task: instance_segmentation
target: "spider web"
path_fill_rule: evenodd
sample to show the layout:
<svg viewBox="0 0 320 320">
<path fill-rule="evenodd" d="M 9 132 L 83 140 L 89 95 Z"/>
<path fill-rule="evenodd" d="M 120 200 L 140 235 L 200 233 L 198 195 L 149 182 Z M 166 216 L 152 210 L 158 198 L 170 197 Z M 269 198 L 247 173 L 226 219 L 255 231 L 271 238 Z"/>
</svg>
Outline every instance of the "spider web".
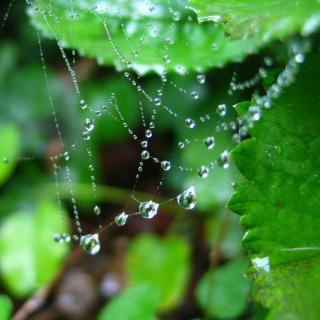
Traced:
<svg viewBox="0 0 320 320">
<path fill-rule="evenodd" d="M 144 26 L 144 33 L 149 36 L 134 42 L 130 35 L 131 24 L 123 18 L 127 13 L 122 0 L 115 6 L 110 6 L 99 0 L 93 7 L 86 7 L 87 1 L 74 2 L 70 0 L 68 4 L 70 20 L 78 19 L 76 6 L 80 5 L 90 17 L 94 18 L 104 30 L 106 47 L 113 57 L 117 72 L 121 76 L 121 80 L 135 90 L 137 98 L 136 108 L 140 124 L 132 126 L 127 119 L 130 115 L 119 98 L 127 93 L 114 90 L 104 92 L 104 104 L 95 104 L 87 99 L 76 71 L 77 63 L 82 59 L 75 50 L 69 50 L 55 29 L 61 24 L 59 16 L 55 14 L 54 5 L 55 1 L 50 0 L 45 10 L 35 1 L 27 1 L 29 14 L 41 18 L 53 37 L 65 68 L 73 85 L 73 94 L 78 102 L 75 106 L 82 115 L 82 124 L 76 140 L 66 142 L 66 129 L 59 118 L 48 71 L 46 53 L 43 48 L 44 35 L 37 27 L 35 32 L 39 48 L 40 63 L 43 73 L 49 105 L 59 145 L 60 152 L 50 157 L 55 187 L 56 198 L 60 208 L 62 225 L 66 223 L 63 211 L 62 189 L 67 190 L 76 229 L 74 234 L 57 233 L 53 236 L 55 240 L 62 243 L 72 241 L 79 242 L 85 251 L 95 255 L 100 249 L 99 235 L 112 226 L 122 227 L 133 216 L 150 219 L 160 213 L 161 207 L 173 202 L 186 210 L 193 210 L 199 203 L 198 196 L 207 185 L 202 182 L 216 172 L 235 175 L 230 166 L 230 149 L 247 137 L 249 128 L 262 117 L 264 108 L 269 108 L 285 86 L 290 85 L 299 66 L 304 60 L 305 46 L 295 44 L 291 47 L 290 60 L 264 95 L 256 94 L 245 115 L 237 117 L 234 105 L 239 99 L 238 92 L 250 89 L 248 97 L 268 75 L 268 69 L 275 65 L 270 56 L 266 56 L 259 69 L 249 80 L 237 82 L 237 74 L 227 75 L 222 81 L 230 85 L 224 89 L 224 96 L 217 96 L 213 103 L 207 99 L 212 87 L 211 74 L 200 69 L 191 70 L 175 60 L 175 74 L 171 73 L 174 57 L 169 56 L 170 46 L 181 40 L 174 37 L 174 30 L 182 23 L 180 18 L 187 15 L 189 20 L 195 19 L 185 3 L 179 0 L 175 6 L 169 0 L 167 8 L 170 21 L 168 30 L 163 30 L 156 20 L 157 12 L 162 9 L 158 1 L 136 0 L 132 5 L 138 11 L 155 16 L 154 23 L 149 23 Z M 130 195 L 121 209 L 114 213 L 112 219 L 106 217 L 98 202 L 97 191 L 97 177 L 94 155 L 95 149 L 93 142 L 96 129 L 101 118 L 107 118 L 126 130 L 127 138 L 139 148 L 135 175 L 127 178 L 133 180 Z M 93 202 L 91 211 L 97 218 L 97 233 L 86 233 L 82 225 L 76 187 L 78 180 L 73 174 L 70 163 L 79 156 L 86 158 Z M 158 126 L 167 122 L 183 128 L 179 141 L 175 142 L 166 153 L 168 157 L 158 154 L 152 146 L 157 143 Z M 139 59 L 147 49 L 152 51 L 161 63 L 151 67 L 158 74 L 157 87 L 150 88 L 143 64 Z M 139 198 L 144 179 L 151 179 L 145 173 L 145 166 L 152 166 L 155 172 L 161 172 L 151 197 L 145 201 Z M 181 164 L 181 154 L 194 147 L 210 159 L 195 166 Z M 103 14 L 111 9 L 117 18 L 121 36 L 126 44 L 126 50 L 121 49 L 115 39 L 107 17 Z M 173 180 L 180 180 L 181 176 L 185 186 L 175 182 L 181 188 L 174 197 L 162 195 L 165 184 Z M 13 4 L 12 0 L 2 20 L 3 27 Z M 190 111 L 180 106 L 186 101 L 194 108 Z M 185 46 L 190 49 L 189 56 L 193 53 L 191 38 Z M 79 35 L 70 28 L 70 33 L 75 40 Z M 214 43 L 208 50 L 215 49 Z M 159 51 L 159 42 L 163 47 Z M 28 160 L 25 156 L 19 160 Z M 158 179 L 156 173 L 152 179 Z M 217 154 L 212 152 L 221 149 Z"/>
</svg>

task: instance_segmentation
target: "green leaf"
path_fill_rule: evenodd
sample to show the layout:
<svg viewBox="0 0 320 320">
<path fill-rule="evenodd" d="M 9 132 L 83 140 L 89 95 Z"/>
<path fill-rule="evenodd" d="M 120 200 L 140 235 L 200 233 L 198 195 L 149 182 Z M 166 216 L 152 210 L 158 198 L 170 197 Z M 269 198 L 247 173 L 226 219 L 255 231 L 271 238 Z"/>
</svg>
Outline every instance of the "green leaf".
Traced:
<svg viewBox="0 0 320 320">
<path fill-rule="evenodd" d="M 249 280 L 244 278 L 244 274 L 248 267 L 247 261 L 240 259 L 235 259 L 215 271 L 209 271 L 202 277 L 196 289 L 196 298 L 201 307 L 212 317 L 227 319 L 232 319 L 240 316 L 244 312 L 247 305 L 247 300 L 251 285 Z"/>
<path fill-rule="evenodd" d="M 10 318 L 11 313 L 13 308 L 12 303 L 8 297 L 0 294 L 0 320 L 9 320 Z"/>
<path fill-rule="evenodd" d="M 26 296 L 52 279 L 58 271 L 62 261 L 68 251 L 68 247 L 54 242 L 51 235 L 59 230 L 65 233 L 66 226 L 61 227 L 61 217 L 59 213 L 59 208 L 55 203 L 50 200 L 42 200 L 34 209 L 33 211 L 27 208 L 25 210 L 14 213 L 5 218 L 0 225 L 0 270 L 3 281 L 13 295 L 20 296 Z"/>
<path fill-rule="evenodd" d="M 9 177 L 13 170 L 16 164 L 19 153 L 20 145 L 20 134 L 19 130 L 15 125 L 11 124 L 7 124 L 0 127 L 0 139 L 3 143 L 0 143 L 0 185 Z"/>
<path fill-rule="evenodd" d="M 159 298 L 160 296 L 159 292 L 156 288 L 149 284 L 140 284 L 133 287 L 128 288 L 110 301 L 102 310 L 98 316 L 98 320 L 155 320 L 155 312 L 160 300 Z"/>
<path fill-rule="evenodd" d="M 191 6 L 197 13 L 200 22 L 207 21 L 213 21 L 223 24 L 227 32 L 231 34 L 233 37 L 251 39 L 255 41 L 259 46 L 267 42 L 277 39 L 282 39 L 296 33 L 300 33 L 307 35 L 313 32 L 319 27 L 320 21 L 320 3 L 316 0 L 299 0 L 295 1 L 279 0 L 241 0 L 191 0 Z"/>
<path fill-rule="evenodd" d="M 318 56 L 308 58 L 306 63 L 302 66 L 295 83 L 288 88 L 284 88 L 282 95 L 275 101 L 272 108 L 264 110 L 262 118 L 251 131 L 252 138 L 241 143 L 232 153 L 233 158 L 244 177 L 239 183 L 229 205 L 232 210 L 242 215 L 240 222 L 247 229 L 242 243 L 249 252 L 255 274 L 254 298 L 264 306 L 272 309 L 268 319 L 317 319 L 320 312 L 318 300 L 320 293 L 320 242 L 319 238 L 320 218 L 319 212 L 320 202 L 319 194 L 320 190 L 320 134 L 319 109 L 320 99 L 319 92 L 320 70 Z"/>
<path fill-rule="evenodd" d="M 159 290 L 161 294 L 160 300 L 162 309 L 168 309 L 174 306 L 178 303 L 185 291 L 190 270 L 189 260 L 190 252 L 188 245 L 180 238 L 172 236 L 159 239 L 153 235 L 150 234 L 137 237 L 129 246 L 127 260 L 127 270 L 129 282 L 134 285 L 142 283 L 149 283 Z"/>
<path fill-rule="evenodd" d="M 222 229 L 225 229 L 223 239 L 220 245 L 220 249 L 222 257 L 227 259 L 234 258 L 240 255 L 243 250 L 240 245 L 243 234 L 242 228 L 239 224 L 239 217 L 228 211 L 224 209 L 218 211 L 214 214 L 210 216 L 207 220 L 205 224 L 205 233 L 211 248 L 215 248 L 220 236 Z"/>
<path fill-rule="evenodd" d="M 127 69 L 126 63 L 121 61 L 120 57 L 124 57 L 126 61 L 130 61 L 133 69 L 143 74 L 150 71 L 161 73 L 164 68 L 181 73 L 190 70 L 203 70 L 216 66 L 220 66 L 230 61 L 239 61 L 254 49 L 254 42 L 250 40 L 241 41 L 225 38 L 223 28 L 213 25 L 199 25 L 193 12 L 187 9 L 187 0 L 171 2 L 169 6 L 166 0 L 146 3 L 142 0 L 136 1 L 126 0 L 118 1 L 114 0 L 98 5 L 96 1 L 90 0 L 76 1 L 72 3 L 60 0 L 54 0 L 49 3 L 45 0 L 37 0 L 34 5 L 38 10 L 29 10 L 34 25 L 50 38 L 60 39 L 65 47 L 77 49 L 83 55 L 97 59 L 99 63 L 106 65 L 114 65 L 119 69 Z M 164 62 L 166 54 L 170 57 L 170 62 Z M 112 39 L 113 43 L 108 39 L 108 31 Z M 115 51 L 112 47 L 112 43 L 117 47 Z"/>
</svg>

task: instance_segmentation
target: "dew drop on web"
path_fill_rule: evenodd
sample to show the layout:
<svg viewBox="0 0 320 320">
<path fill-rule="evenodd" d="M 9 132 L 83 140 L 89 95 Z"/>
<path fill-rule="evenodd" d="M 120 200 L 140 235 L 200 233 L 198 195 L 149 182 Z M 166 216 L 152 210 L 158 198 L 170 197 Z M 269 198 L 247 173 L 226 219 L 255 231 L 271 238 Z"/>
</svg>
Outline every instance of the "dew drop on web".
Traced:
<svg viewBox="0 0 320 320">
<path fill-rule="evenodd" d="M 151 200 L 148 201 L 140 203 L 139 208 L 139 214 L 143 217 L 147 219 L 152 219 L 158 212 L 159 204 Z"/>
<path fill-rule="evenodd" d="M 83 250 L 92 255 L 93 255 L 97 254 L 100 250 L 100 243 L 99 236 L 96 232 L 95 234 L 89 234 L 81 236 L 80 241 L 80 246 L 81 246 Z"/>
<path fill-rule="evenodd" d="M 196 194 L 194 186 L 192 186 L 190 187 L 179 195 L 178 194 L 177 201 L 179 205 L 179 206 L 185 209 L 190 210 L 194 209 L 196 205 Z"/>
</svg>

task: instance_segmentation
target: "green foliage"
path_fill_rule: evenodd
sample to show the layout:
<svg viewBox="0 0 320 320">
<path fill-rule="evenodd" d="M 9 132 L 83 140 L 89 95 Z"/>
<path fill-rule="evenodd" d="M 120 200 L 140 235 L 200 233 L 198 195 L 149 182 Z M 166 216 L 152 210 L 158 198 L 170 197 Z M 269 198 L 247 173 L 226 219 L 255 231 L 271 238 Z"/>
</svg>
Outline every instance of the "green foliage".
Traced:
<svg viewBox="0 0 320 320">
<path fill-rule="evenodd" d="M 307 35 L 315 31 L 318 27 L 320 23 L 320 5 L 318 1 L 314 0 L 300 0 L 296 1 L 278 0 L 259 0 L 261 1 L 251 0 L 242 1 L 240 0 L 191 0 L 191 5 L 197 13 L 200 22 L 207 21 L 214 21 L 223 24 L 227 32 L 236 38 L 251 39 L 259 46 L 267 42 L 277 39 L 282 39 L 296 33 L 300 33 Z"/>
<path fill-rule="evenodd" d="M 160 293 L 161 310 L 171 308 L 179 302 L 185 290 L 190 272 L 189 258 L 190 254 L 188 245 L 180 237 L 169 236 L 159 240 L 155 235 L 149 234 L 147 235 L 141 235 L 131 242 L 128 252 L 127 261 L 127 268 L 129 283 L 136 285 L 140 283 L 148 283 L 153 285 Z"/>
<path fill-rule="evenodd" d="M 0 320 L 9 320 L 10 318 L 11 312 L 13 307 L 11 302 L 9 298 L 7 296 L 3 295 L 0 294 Z"/>
<path fill-rule="evenodd" d="M 319 55 L 310 57 L 302 67 L 294 84 L 284 90 L 282 94 L 274 103 L 272 109 L 264 110 L 262 120 L 257 123 L 251 131 L 252 138 L 243 142 L 231 154 L 244 178 L 237 186 L 236 191 L 229 203 L 230 208 L 241 215 L 241 223 L 247 230 L 243 239 L 243 244 L 249 251 L 256 277 L 254 291 L 255 299 L 272 310 L 267 319 L 316 319 L 320 311 L 318 302 L 320 279 L 319 257 L 320 247 L 319 239 L 320 217 L 318 213 L 320 204 L 319 199 L 320 152 L 319 93 Z"/>
<path fill-rule="evenodd" d="M 52 240 L 52 234 L 63 228 L 62 232 L 67 231 L 67 225 L 61 226 L 61 217 L 59 213 L 59 208 L 53 201 L 44 199 L 33 207 L 21 209 L 17 212 L 11 214 L 3 220 L 0 226 L 0 271 L 4 282 L 12 294 L 21 297 L 25 296 L 44 285 L 54 277 L 58 270 L 62 260 L 66 255 L 69 247 L 59 245 Z"/>
<path fill-rule="evenodd" d="M 117 1 L 113 0 L 104 5 L 96 5 L 96 1 L 88 0 L 73 3 L 70 12 L 70 3 L 63 1 L 54 1 L 49 3 L 44 0 L 34 1 L 39 11 L 31 13 L 33 23 L 49 37 L 62 40 L 65 47 L 77 49 L 83 55 L 97 59 L 99 63 L 106 65 L 114 65 L 119 69 L 126 68 L 114 51 L 107 35 L 107 28 L 120 54 L 128 61 L 132 62 L 132 68 L 142 74 L 151 71 L 160 73 L 163 68 L 164 56 L 169 55 L 171 62 L 166 67 L 170 71 L 195 70 L 205 70 L 214 66 L 220 66 L 230 61 L 238 61 L 253 50 L 253 43 L 250 39 L 245 41 L 231 40 L 225 37 L 223 28 L 217 26 L 199 25 L 194 14 L 186 8 L 187 1 L 173 1 L 169 7 L 165 0 L 158 1 L 152 11 L 153 4 L 139 3 L 128 0 Z M 137 56 L 132 53 L 137 51 Z M 152 28 L 148 26 L 151 22 Z"/>
<path fill-rule="evenodd" d="M 232 213 L 224 209 L 222 209 L 209 216 L 205 224 L 205 233 L 211 248 L 215 248 L 218 244 L 220 249 L 222 257 L 229 259 L 235 258 L 240 256 L 242 252 L 242 249 L 239 244 L 242 238 L 243 234 L 242 228 L 239 224 L 239 217 Z M 219 244 L 221 233 L 223 231 L 221 244 Z"/>
<path fill-rule="evenodd" d="M 208 272 L 201 278 L 196 290 L 196 297 L 198 302 L 205 312 L 211 317 L 226 319 L 233 319 L 239 317 L 245 310 L 247 303 L 248 295 L 250 291 L 250 281 L 244 278 L 244 274 L 248 267 L 248 263 L 243 259 L 237 259 L 228 263 L 217 270 Z"/>
<path fill-rule="evenodd" d="M 149 284 L 140 284 L 135 286 L 128 288 L 110 301 L 101 311 L 98 317 L 98 320 L 110 320 L 108 319 L 117 320 L 156 320 L 155 312 L 160 300 L 160 294 L 157 288 Z"/>
<path fill-rule="evenodd" d="M 0 141 L 6 142 L 0 144 L 0 185 L 9 177 L 13 170 L 16 164 L 16 159 L 19 153 L 20 149 L 21 139 L 19 130 L 16 126 L 12 124 L 8 125 L 0 126 Z"/>
</svg>

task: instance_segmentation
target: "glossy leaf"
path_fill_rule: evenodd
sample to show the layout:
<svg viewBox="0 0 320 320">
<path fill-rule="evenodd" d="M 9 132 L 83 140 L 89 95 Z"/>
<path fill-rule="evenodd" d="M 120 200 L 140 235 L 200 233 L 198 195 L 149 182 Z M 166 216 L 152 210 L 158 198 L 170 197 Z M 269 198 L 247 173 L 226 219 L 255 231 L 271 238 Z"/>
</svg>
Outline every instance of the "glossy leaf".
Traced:
<svg viewBox="0 0 320 320">
<path fill-rule="evenodd" d="M 251 131 L 252 138 L 243 142 L 233 152 L 232 156 L 244 177 L 238 184 L 235 192 L 229 204 L 230 208 L 241 215 L 241 224 L 247 229 L 242 243 L 249 252 L 253 266 L 252 270 L 255 274 L 254 298 L 265 306 L 271 309 L 268 319 L 297 319 L 306 318 L 315 319 L 320 312 L 318 300 L 320 292 L 320 243 L 319 239 L 320 217 L 319 213 L 320 199 L 318 195 L 320 191 L 319 177 L 320 173 L 320 122 L 318 121 L 320 114 L 318 106 L 320 102 L 318 85 L 320 80 L 319 56 L 309 57 L 307 62 L 302 66 L 295 83 L 289 87 L 284 89 L 282 95 L 275 101 L 272 108 L 264 110 L 262 118 Z"/>
<path fill-rule="evenodd" d="M 165 0 L 151 2 L 124 0 L 98 4 L 92 0 L 84 0 L 71 3 L 59 0 L 48 2 L 44 0 L 37 0 L 30 12 L 34 25 L 42 30 L 44 34 L 51 38 L 58 40 L 62 46 L 79 50 L 80 54 L 97 59 L 99 63 L 106 65 L 114 65 L 119 69 L 131 68 L 143 74 L 150 71 L 162 73 L 164 69 L 181 73 L 190 70 L 204 70 L 211 67 L 220 66 L 230 61 L 238 61 L 254 50 L 254 42 L 250 40 L 246 41 L 232 40 L 225 37 L 223 28 L 212 25 L 199 25 L 193 12 L 187 8 L 187 1 L 172 1 L 169 6 Z M 130 63 L 129 68 L 126 62 Z"/>
<path fill-rule="evenodd" d="M 226 29 L 233 37 L 251 39 L 255 41 L 257 46 L 276 39 L 282 39 L 296 33 L 307 35 L 317 30 L 320 23 L 320 5 L 318 1 L 314 0 L 300 0 L 296 1 L 276 0 L 259 0 L 261 1 L 249 0 L 244 1 L 238 0 L 191 0 L 191 6 L 197 13 L 200 22 L 209 21 L 213 21 L 223 25 Z"/>
</svg>

